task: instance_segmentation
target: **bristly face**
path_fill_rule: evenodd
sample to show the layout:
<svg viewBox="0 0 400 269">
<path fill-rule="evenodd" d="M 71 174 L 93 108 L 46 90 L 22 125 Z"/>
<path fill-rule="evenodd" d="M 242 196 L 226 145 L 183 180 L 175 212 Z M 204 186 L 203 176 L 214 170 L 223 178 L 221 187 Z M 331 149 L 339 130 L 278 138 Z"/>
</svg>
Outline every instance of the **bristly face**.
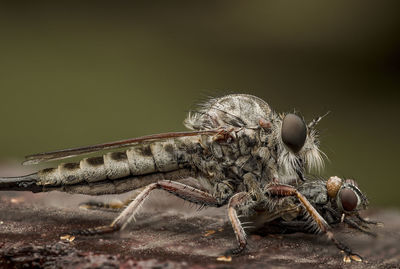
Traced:
<svg viewBox="0 0 400 269">
<path fill-rule="evenodd" d="M 275 136 L 279 138 L 277 139 L 278 149 L 278 161 L 281 175 L 296 175 L 297 171 L 301 171 L 304 167 L 310 172 L 320 172 L 324 166 L 324 161 L 322 155 L 325 155 L 319 148 L 318 134 L 315 126 L 322 117 L 314 120 L 307 126 L 303 118 L 295 114 L 290 113 L 288 114 L 279 116 L 280 122 L 276 125 Z"/>
</svg>

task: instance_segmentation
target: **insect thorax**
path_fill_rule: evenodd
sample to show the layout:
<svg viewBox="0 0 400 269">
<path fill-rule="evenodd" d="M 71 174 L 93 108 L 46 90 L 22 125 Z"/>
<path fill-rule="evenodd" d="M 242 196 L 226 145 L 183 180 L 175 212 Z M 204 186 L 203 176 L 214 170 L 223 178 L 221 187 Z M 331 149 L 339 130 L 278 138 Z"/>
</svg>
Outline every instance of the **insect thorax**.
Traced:
<svg viewBox="0 0 400 269">
<path fill-rule="evenodd" d="M 243 186 L 244 180 L 246 174 L 251 174 L 256 184 L 261 188 L 273 177 L 270 162 L 274 161 L 274 157 L 267 145 L 266 141 L 261 139 L 261 129 L 254 129 L 242 128 L 237 131 L 230 133 L 233 137 L 230 141 L 220 141 L 211 136 L 203 136 L 197 145 L 197 149 L 193 151 L 189 156 L 189 163 L 199 171 L 200 176 L 205 178 L 213 185 L 224 181 L 228 182 L 236 188 L 234 189 L 247 188 Z"/>
<path fill-rule="evenodd" d="M 305 169 L 312 170 L 318 172 L 323 167 L 323 161 L 318 146 L 319 144 L 316 131 L 311 126 L 307 131 L 307 137 L 303 147 L 299 152 L 294 153 L 286 147 L 282 140 L 281 136 L 282 120 L 285 115 L 279 115 L 273 111 L 267 103 L 258 97 L 244 94 L 234 94 L 212 99 L 202 105 L 199 110 L 189 114 L 184 123 L 189 129 L 196 130 L 202 130 L 222 128 L 244 128 L 258 130 L 257 137 L 259 141 L 258 145 L 252 145 L 253 156 L 259 156 L 266 167 L 261 167 L 261 169 L 250 170 L 260 176 L 263 172 L 263 168 L 269 170 L 263 179 L 265 182 L 275 178 L 281 182 L 287 182 L 298 176 Z M 242 159 L 236 161 L 239 163 L 244 162 L 245 155 L 237 150 L 233 156 L 241 154 Z M 236 160 L 230 159 L 226 162 L 231 162 Z M 215 155 L 218 156 L 218 150 L 216 150 Z M 268 127 L 263 126 L 264 122 Z"/>
<path fill-rule="evenodd" d="M 233 94 L 218 98 L 212 99 L 201 105 L 199 110 L 189 114 L 184 123 L 187 128 L 194 130 L 202 130 L 223 127 L 257 127 L 260 117 L 269 121 L 272 114 L 272 110 L 266 102 L 259 98 L 254 96 L 243 94 Z"/>
</svg>

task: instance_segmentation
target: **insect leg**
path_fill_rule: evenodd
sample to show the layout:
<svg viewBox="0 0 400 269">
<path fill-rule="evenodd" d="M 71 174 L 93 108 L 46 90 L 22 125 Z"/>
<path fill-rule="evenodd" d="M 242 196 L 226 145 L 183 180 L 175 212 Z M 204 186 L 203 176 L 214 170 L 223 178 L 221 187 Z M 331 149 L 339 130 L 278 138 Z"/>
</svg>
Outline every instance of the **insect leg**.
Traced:
<svg viewBox="0 0 400 269">
<path fill-rule="evenodd" d="M 118 231 L 124 229 L 129 222 L 133 219 L 135 215 L 142 205 L 148 196 L 153 190 L 160 189 L 167 191 L 181 198 L 190 202 L 208 206 L 218 207 L 223 205 L 218 202 L 211 194 L 181 183 L 167 180 L 163 180 L 156 183 L 153 183 L 147 186 L 123 211 L 109 226 L 102 226 L 85 230 L 72 232 L 72 234 L 87 235 L 101 234 L 113 232 Z"/>
<path fill-rule="evenodd" d="M 337 248 L 345 252 L 346 255 L 344 260 L 348 261 L 351 259 L 357 261 L 362 261 L 361 257 L 357 254 L 353 253 L 351 249 L 336 239 L 328 224 L 318 212 L 311 204 L 306 197 L 301 194 L 298 190 L 291 186 L 282 184 L 275 184 L 267 187 L 266 190 L 269 195 L 284 196 L 293 196 L 297 197 L 302 204 L 318 226 L 319 230 L 324 233 L 325 233 L 329 240 L 330 240 L 335 244 Z"/>
<path fill-rule="evenodd" d="M 117 200 L 118 201 L 106 202 L 90 200 L 89 201 L 79 204 L 79 207 L 82 209 L 94 210 L 110 212 L 108 211 L 121 211 L 121 208 L 122 210 L 124 206 L 124 202 Z"/>
<path fill-rule="evenodd" d="M 247 192 L 241 192 L 232 196 L 229 201 L 228 206 L 228 216 L 235 234 L 238 243 L 238 247 L 234 249 L 227 251 L 227 254 L 238 254 L 244 250 L 247 244 L 246 234 L 237 215 L 237 211 L 243 209 L 250 207 L 252 202 L 251 197 Z"/>
<path fill-rule="evenodd" d="M 370 224 L 379 226 L 383 226 L 383 223 L 375 221 L 367 220 L 360 216 L 358 212 L 356 215 L 356 216 L 360 222 L 366 224 Z"/>
<path fill-rule="evenodd" d="M 367 230 L 360 225 L 354 221 L 346 217 L 344 218 L 344 222 L 351 226 L 351 227 L 356 229 L 368 235 L 375 237 L 377 236 L 377 234 L 373 232 Z"/>
<path fill-rule="evenodd" d="M 146 187 L 144 187 L 134 191 L 129 197 L 122 201 L 119 200 L 110 202 L 106 202 L 90 200 L 82 203 L 78 206 L 83 209 L 93 210 L 106 211 L 106 212 L 113 211 L 121 211 L 131 203 L 145 188 Z"/>
<path fill-rule="evenodd" d="M 354 228 L 362 232 L 371 236 L 376 237 L 377 235 L 377 234 L 366 229 L 369 228 L 362 220 L 359 219 L 362 217 L 357 214 L 356 216 L 360 222 L 360 223 L 353 220 L 346 216 L 343 220 L 344 222 L 353 228 Z M 332 214 L 338 219 L 341 217 L 339 213 L 332 209 L 328 207 L 325 207 L 323 208 Z"/>
</svg>

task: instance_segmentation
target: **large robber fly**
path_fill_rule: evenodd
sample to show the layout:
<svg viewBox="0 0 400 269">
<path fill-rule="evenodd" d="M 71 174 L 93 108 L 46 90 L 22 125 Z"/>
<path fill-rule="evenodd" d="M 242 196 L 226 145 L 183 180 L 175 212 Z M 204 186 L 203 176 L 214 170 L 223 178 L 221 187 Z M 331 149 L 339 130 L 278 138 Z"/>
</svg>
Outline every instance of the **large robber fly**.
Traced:
<svg viewBox="0 0 400 269">
<path fill-rule="evenodd" d="M 76 232 L 85 235 L 109 233 L 121 230 L 132 220 L 140 207 L 154 189 L 162 189 L 187 201 L 204 206 L 222 207 L 227 204 L 229 217 L 239 245 L 231 252 L 235 254 L 242 252 L 246 246 L 246 235 L 237 214 L 247 215 L 254 209 L 264 205 L 273 212 L 274 208 L 269 202 L 271 195 L 296 196 L 305 211 L 316 224 L 319 230 L 328 234 L 333 238 L 329 225 L 319 213 L 293 185 L 284 185 L 291 180 L 304 181 L 305 172 L 319 170 L 323 167 L 323 160 L 315 127 L 321 118 L 317 118 L 306 124 L 302 117 L 294 113 L 280 114 L 273 111 L 266 102 L 254 96 L 243 94 L 233 94 L 210 100 L 202 105 L 199 110 L 189 114 L 184 123 L 191 131 L 158 134 L 109 143 L 37 154 L 27 156 L 24 164 L 36 164 L 42 162 L 62 159 L 105 150 L 114 150 L 101 156 L 82 159 L 79 163 L 63 163 L 54 168 L 48 168 L 26 176 L 7 178 L 0 178 L 0 190 L 14 190 L 38 192 L 59 191 L 92 195 L 118 194 L 141 188 L 140 194 L 126 204 L 120 215 L 109 225 Z M 198 182 L 199 189 L 181 182 L 188 178 L 193 178 Z M 348 249 L 341 247 L 349 256 L 354 254 Z M 352 199 L 346 195 L 342 200 Z"/>
</svg>

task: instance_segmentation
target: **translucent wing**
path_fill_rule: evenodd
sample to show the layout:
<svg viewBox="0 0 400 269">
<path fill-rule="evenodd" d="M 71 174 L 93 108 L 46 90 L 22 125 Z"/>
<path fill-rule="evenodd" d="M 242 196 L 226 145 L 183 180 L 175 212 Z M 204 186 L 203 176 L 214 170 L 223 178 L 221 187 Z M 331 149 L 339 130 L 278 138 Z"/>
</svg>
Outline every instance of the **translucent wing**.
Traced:
<svg viewBox="0 0 400 269">
<path fill-rule="evenodd" d="M 123 140 L 100 144 L 82 147 L 60 150 L 42 153 L 35 154 L 26 156 L 23 165 L 27 165 L 36 164 L 43 162 L 68 158 L 84 154 L 88 154 L 94 152 L 111 149 L 121 148 L 130 146 L 136 143 L 153 140 L 171 138 L 190 136 L 203 135 L 212 135 L 217 134 L 221 130 L 214 129 L 210 130 L 198 131 L 176 132 L 155 134 L 151 135 L 134 138 Z"/>
</svg>

